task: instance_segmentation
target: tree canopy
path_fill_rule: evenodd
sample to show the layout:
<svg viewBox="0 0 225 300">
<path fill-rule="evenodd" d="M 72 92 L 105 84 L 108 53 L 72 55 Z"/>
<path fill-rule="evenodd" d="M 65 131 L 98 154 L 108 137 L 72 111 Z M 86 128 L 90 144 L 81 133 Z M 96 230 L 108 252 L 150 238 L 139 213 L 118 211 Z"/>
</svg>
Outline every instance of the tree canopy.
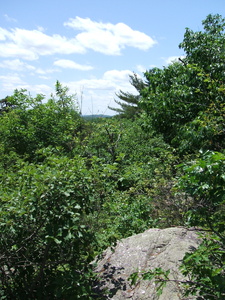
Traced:
<svg viewBox="0 0 225 300">
<path fill-rule="evenodd" d="M 224 93 L 225 89 L 223 64 L 224 56 L 225 25 L 224 20 L 221 16 L 217 15 L 214 16 L 210 15 L 203 21 L 204 31 L 196 32 L 186 29 L 184 40 L 180 45 L 186 52 L 186 56 L 184 60 L 172 64 L 162 69 L 156 68 L 146 71 L 145 76 L 147 83 L 147 87 L 141 91 L 141 98 L 140 105 L 146 112 L 155 130 L 163 134 L 166 140 L 170 143 L 179 143 L 180 140 L 183 148 L 186 137 L 191 144 L 194 139 L 198 139 L 201 143 L 206 143 L 205 148 L 209 147 L 209 143 L 213 144 L 211 149 L 219 150 L 218 139 L 222 140 L 225 131 L 221 129 L 220 121 L 224 114 Z M 187 132 L 191 133 L 196 136 L 188 137 Z M 203 135 L 207 137 L 208 142 L 204 141 Z M 217 113 L 217 125 L 214 117 Z M 213 117 L 214 125 L 210 122 Z M 185 138 L 180 138 L 181 135 L 185 135 Z"/>
</svg>

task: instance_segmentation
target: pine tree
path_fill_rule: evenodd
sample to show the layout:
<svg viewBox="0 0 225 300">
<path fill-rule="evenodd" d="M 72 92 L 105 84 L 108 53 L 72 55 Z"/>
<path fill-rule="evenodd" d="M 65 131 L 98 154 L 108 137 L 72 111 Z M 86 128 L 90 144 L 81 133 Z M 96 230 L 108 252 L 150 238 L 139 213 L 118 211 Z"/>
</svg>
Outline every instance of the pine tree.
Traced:
<svg viewBox="0 0 225 300">
<path fill-rule="evenodd" d="M 117 112 L 119 117 L 133 118 L 139 113 L 141 109 L 138 105 L 140 100 L 140 93 L 142 89 L 146 86 L 143 80 L 137 76 L 138 75 L 134 73 L 134 74 L 129 76 L 131 85 L 134 86 L 138 93 L 136 95 L 129 92 L 124 92 L 120 90 L 116 95 L 121 101 L 115 99 L 115 102 L 121 107 L 117 108 L 114 108 L 109 106 L 108 108 L 116 112 Z"/>
</svg>

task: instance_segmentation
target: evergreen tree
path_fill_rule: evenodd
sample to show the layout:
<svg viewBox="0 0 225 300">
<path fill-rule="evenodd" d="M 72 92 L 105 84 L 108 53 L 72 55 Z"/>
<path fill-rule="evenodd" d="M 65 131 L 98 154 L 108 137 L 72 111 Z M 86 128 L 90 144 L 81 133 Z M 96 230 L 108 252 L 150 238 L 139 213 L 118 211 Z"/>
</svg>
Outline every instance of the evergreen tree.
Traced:
<svg viewBox="0 0 225 300">
<path fill-rule="evenodd" d="M 145 85 L 144 81 L 140 78 L 134 73 L 134 74 L 129 76 L 131 85 L 134 86 L 138 93 L 139 94 L 133 94 L 129 92 L 124 92 L 120 90 L 116 95 L 122 102 L 118 100 L 114 101 L 121 107 L 119 108 L 107 107 L 110 109 L 118 113 L 120 117 L 124 117 L 133 119 L 140 111 L 140 107 L 138 106 L 140 99 L 140 92 L 145 86 Z"/>
</svg>

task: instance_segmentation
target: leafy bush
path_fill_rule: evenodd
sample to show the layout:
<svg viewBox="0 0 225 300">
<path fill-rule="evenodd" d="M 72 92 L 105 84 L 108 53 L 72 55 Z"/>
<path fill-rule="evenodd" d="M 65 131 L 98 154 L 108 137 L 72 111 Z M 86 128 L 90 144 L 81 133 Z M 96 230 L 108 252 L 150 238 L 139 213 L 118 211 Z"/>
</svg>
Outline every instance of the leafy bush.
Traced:
<svg viewBox="0 0 225 300">
<path fill-rule="evenodd" d="M 69 159 L 65 157 L 57 157 L 49 151 L 44 155 L 48 155 L 44 163 L 35 165 L 18 161 L 11 170 L 1 174 L 1 206 L 0 215 L 1 239 L 0 243 L 1 255 L 1 277 L 0 282 L 2 298 L 21 299 L 87 299 L 90 292 L 90 281 L 91 269 L 87 266 L 93 257 L 97 242 L 93 233 L 85 225 L 83 219 L 85 215 L 90 213 L 91 209 L 90 191 L 91 187 L 90 180 L 83 162 L 80 157 Z"/>
<path fill-rule="evenodd" d="M 199 226 L 203 229 L 202 242 L 198 249 L 185 255 L 183 262 L 182 269 L 183 274 L 189 277 L 190 281 L 187 290 L 186 295 L 199 295 L 199 299 L 224 299 L 225 295 L 225 278 L 224 274 L 225 266 L 225 225 L 224 223 L 225 213 L 225 156 L 223 153 L 207 151 L 197 160 L 191 166 L 185 166 L 185 173 L 179 182 L 181 188 L 193 198 L 192 206 L 186 214 L 187 222 L 190 226 Z"/>
<path fill-rule="evenodd" d="M 33 161 L 35 152 L 38 149 L 50 146 L 55 147 L 61 147 L 61 151 L 67 153 L 71 152 L 74 146 L 74 139 L 78 133 L 82 128 L 82 120 L 76 109 L 74 96 L 66 96 L 67 89 L 61 87 L 60 91 L 57 91 L 56 96 L 51 98 L 44 103 L 43 104 L 44 96 L 42 95 L 37 95 L 34 99 L 29 95 L 26 90 L 15 91 L 13 96 L 10 97 L 11 105 L 7 111 L 3 111 L 0 117 L 0 142 L 8 150 L 14 151 L 20 155 L 25 156 Z"/>
</svg>

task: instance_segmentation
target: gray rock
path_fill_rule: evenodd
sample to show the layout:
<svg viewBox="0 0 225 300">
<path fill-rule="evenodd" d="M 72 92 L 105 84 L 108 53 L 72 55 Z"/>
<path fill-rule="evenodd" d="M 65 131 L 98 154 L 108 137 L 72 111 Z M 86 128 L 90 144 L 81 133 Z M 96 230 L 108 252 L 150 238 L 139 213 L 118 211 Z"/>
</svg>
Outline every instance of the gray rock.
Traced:
<svg viewBox="0 0 225 300">
<path fill-rule="evenodd" d="M 183 275 L 179 273 L 179 267 L 183 258 L 185 253 L 195 248 L 200 244 L 200 240 L 195 229 L 188 229 L 181 227 L 175 227 L 164 229 L 150 229 L 144 232 L 119 241 L 113 250 L 109 248 L 103 253 L 103 258 L 98 262 L 95 270 L 100 279 L 100 283 L 97 288 L 108 290 L 108 295 L 105 299 L 121 300 L 122 299 L 145 300 L 149 299 L 156 300 L 169 300 L 186 299 L 182 295 L 182 291 L 180 285 L 176 280 L 180 281 L 185 279 Z M 131 274 L 138 271 L 141 272 L 156 268 L 160 267 L 166 270 L 170 270 L 169 278 L 174 282 L 168 282 L 161 295 L 157 296 L 155 281 L 140 280 L 135 286 L 131 286 L 128 279 Z M 187 299 L 196 299 L 188 297 Z"/>
</svg>

